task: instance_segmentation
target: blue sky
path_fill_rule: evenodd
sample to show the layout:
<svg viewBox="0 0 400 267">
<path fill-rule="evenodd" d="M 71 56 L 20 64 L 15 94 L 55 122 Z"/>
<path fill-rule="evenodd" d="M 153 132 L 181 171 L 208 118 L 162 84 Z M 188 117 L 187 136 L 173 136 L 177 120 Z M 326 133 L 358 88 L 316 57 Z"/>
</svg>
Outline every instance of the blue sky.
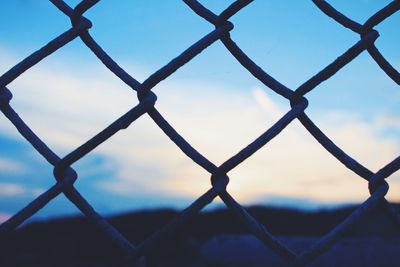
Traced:
<svg viewBox="0 0 400 267">
<path fill-rule="evenodd" d="M 247 73 L 218 41 L 153 89 L 158 96 L 157 108 L 183 136 L 214 163 L 220 164 L 253 140 L 289 110 L 288 103 Z M 58 155 L 63 156 L 93 136 L 136 104 L 136 97 L 129 88 L 110 73 L 80 40 L 76 39 L 26 72 L 8 86 L 14 95 L 12 106 L 28 124 Z M 209 188 L 209 175 L 181 153 L 148 117 L 142 117 L 128 129 L 117 134 L 74 166 L 80 175 L 76 186 L 100 212 L 107 213 L 163 206 L 184 207 Z M 366 52 L 307 95 L 310 104 L 306 112 L 321 129 L 349 154 L 375 172 L 400 154 L 400 93 L 398 85 L 391 81 Z M 291 205 L 302 207 L 359 202 L 368 196 L 367 183 L 340 164 L 313 139 L 298 122 L 294 122 L 269 144 L 230 173 L 231 181 L 228 189 L 241 203 Z M 309 1 L 256 0 L 230 20 L 236 25 L 230 35 L 243 50 L 271 75 L 294 90 L 358 41 L 358 35 L 344 28 L 326 16 Z M 213 29 L 212 25 L 197 16 L 181 1 L 102 1 L 85 14 L 94 23 L 90 33 L 103 48 L 110 55 L 135 78 L 142 81 Z M 3 4 L 0 19 L 0 72 L 3 73 L 27 56 L 70 27 L 69 19 L 48 1 L 8 0 Z M 3 218 L 14 213 L 54 183 L 51 167 L 22 139 L 5 116 L 0 116 L 0 213 Z M 400 54 L 398 50 L 400 35 L 400 16 L 399 12 L 375 28 L 381 33 L 376 45 L 393 66 L 400 70 Z M 361 23 L 391 1 L 328 1 L 349 17 Z M 53 216 L 76 212 L 75 208 L 61 196 L 35 216 Z M 396 173 L 388 179 L 391 186 L 388 198 L 400 202 L 400 176 Z M 233 1 L 200 1 L 215 12 L 220 12 Z M 79 1 L 65 1 L 73 6 Z"/>
</svg>

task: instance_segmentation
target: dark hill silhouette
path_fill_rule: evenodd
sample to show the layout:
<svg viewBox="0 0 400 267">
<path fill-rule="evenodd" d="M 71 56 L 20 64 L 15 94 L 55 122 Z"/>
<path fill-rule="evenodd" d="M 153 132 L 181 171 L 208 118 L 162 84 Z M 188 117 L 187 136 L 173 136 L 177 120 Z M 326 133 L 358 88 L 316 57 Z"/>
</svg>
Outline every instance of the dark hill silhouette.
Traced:
<svg viewBox="0 0 400 267">
<path fill-rule="evenodd" d="M 24 226 L 5 239 L 1 240 L 0 249 L 0 266 L 118 266 L 121 257 L 120 253 L 113 244 L 94 228 L 92 224 L 83 217 L 71 217 L 31 223 Z M 147 256 L 148 266 L 187 266 L 195 258 L 199 247 L 205 242 L 214 236 L 228 234 L 250 234 L 245 225 L 230 210 L 223 209 L 202 213 L 194 217 L 176 232 L 173 237 L 165 241 Z M 356 208 L 352 206 L 328 210 L 310 211 L 265 207 L 258 206 L 246 209 L 266 227 L 273 234 L 279 236 L 320 236 L 326 233 L 338 224 Z M 166 224 L 178 215 L 177 211 L 170 209 L 149 211 L 141 211 L 113 216 L 108 219 L 123 235 L 136 244 L 142 241 Z M 348 236 L 368 236 L 375 235 L 400 238 L 400 228 L 393 219 L 385 213 L 378 211 L 370 215 L 368 219 L 358 225 Z"/>
</svg>

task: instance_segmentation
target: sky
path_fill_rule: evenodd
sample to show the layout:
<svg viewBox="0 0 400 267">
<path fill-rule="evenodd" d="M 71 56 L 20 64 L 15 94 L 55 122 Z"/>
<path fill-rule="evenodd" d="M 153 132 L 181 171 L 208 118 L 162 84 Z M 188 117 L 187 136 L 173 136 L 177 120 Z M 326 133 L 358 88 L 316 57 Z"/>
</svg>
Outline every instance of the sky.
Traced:
<svg viewBox="0 0 400 267">
<path fill-rule="evenodd" d="M 218 41 L 153 89 L 158 97 L 156 107 L 183 137 L 216 165 L 221 164 L 264 132 L 290 109 L 289 103 L 249 74 Z M 78 38 L 25 72 L 8 86 L 14 95 L 11 105 L 39 137 L 62 158 L 99 132 L 138 103 L 136 93 L 108 71 Z M 127 129 L 118 133 L 72 166 L 80 174 L 75 186 L 101 214 L 110 214 L 132 210 L 162 207 L 184 208 L 210 188 L 210 175 L 181 152 L 162 132 L 148 116 L 142 116 Z M 319 145 L 298 121 L 294 121 L 267 145 L 229 173 L 228 191 L 243 205 L 272 205 L 311 208 L 363 202 L 368 196 L 368 184 L 345 167 Z M 307 95 L 309 103 L 306 113 L 322 131 L 346 152 L 372 171 L 377 171 L 400 154 L 400 87 L 388 77 L 365 51 L 361 55 Z M 280 0 L 256 1 L 231 18 L 235 26 L 231 33 L 232 39 L 265 71 L 291 89 L 295 89 L 330 63 L 358 41 L 359 36 L 326 16 L 310 1 Z M 125 1 L 101 1 L 85 14 L 94 23 L 90 33 L 109 55 L 137 80 L 141 82 L 212 30 L 213 26 L 196 15 L 181 1 Z M 20 135 L 4 116 L 0 114 L 0 220 L 5 220 L 54 184 L 53 169 Z M 0 12 L 0 70 L 2 74 L 51 40 L 70 28 L 70 20 L 48 1 L 6 0 Z M 400 37 L 400 12 L 375 27 L 381 34 L 375 44 L 396 69 L 400 69 L 400 54 L 398 48 Z M 358 0 L 354 1 L 334 0 L 328 2 L 354 20 L 362 23 L 391 1 Z M 77 209 L 61 195 L 29 220 L 78 213 Z M 400 173 L 396 172 L 388 178 L 390 188 L 387 199 L 400 202 Z M 200 1 L 218 14 L 233 1 L 213 1 Z M 65 1 L 72 7 L 79 1 Z M 216 199 L 214 206 L 222 204 Z"/>
</svg>

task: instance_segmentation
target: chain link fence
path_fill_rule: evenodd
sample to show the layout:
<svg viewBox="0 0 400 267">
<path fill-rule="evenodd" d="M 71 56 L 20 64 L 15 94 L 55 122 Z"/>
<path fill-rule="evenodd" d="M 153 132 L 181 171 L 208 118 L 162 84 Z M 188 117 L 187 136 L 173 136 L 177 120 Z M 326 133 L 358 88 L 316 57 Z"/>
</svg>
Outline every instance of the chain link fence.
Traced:
<svg viewBox="0 0 400 267">
<path fill-rule="evenodd" d="M 300 266 L 307 265 L 327 250 L 351 227 L 355 226 L 370 212 L 380 207 L 400 222 L 400 217 L 385 198 L 390 185 L 384 180 L 400 168 L 400 155 L 375 173 L 359 163 L 336 145 L 305 113 L 308 103 L 305 95 L 313 90 L 362 53 L 368 53 L 384 72 L 395 82 L 400 85 L 400 74 L 379 51 L 374 43 L 379 37 L 379 32 L 373 28 L 400 10 L 400 0 L 393 1 L 370 17 L 365 23 L 361 24 L 345 16 L 324 0 L 312 0 L 316 8 L 349 30 L 360 36 L 360 40 L 318 73 L 293 90 L 287 87 L 272 77 L 243 52 L 230 36 L 233 25 L 229 19 L 252 2 L 251 0 L 237 0 L 217 16 L 196 0 L 182 0 L 186 5 L 201 18 L 214 25 L 215 29 L 203 37 L 167 64 L 140 83 L 116 63 L 92 37 L 89 30 L 93 24 L 83 14 L 100 0 L 83 0 L 74 9 L 61 0 L 50 0 L 62 13 L 70 18 L 72 27 L 20 62 L 0 77 L 0 108 L 2 112 L 21 134 L 54 168 L 55 184 L 0 226 L 0 242 L 17 227 L 60 194 L 64 194 L 93 224 L 100 232 L 108 237 L 125 255 L 127 265 L 145 265 L 144 256 L 155 247 L 173 237 L 180 227 L 217 197 L 221 198 L 225 205 L 241 219 L 252 233 L 289 264 Z M 275 137 L 294 120 L 298 120 L 321 145 L 340 162 L 359 176 L 368 181 L 369 198 L 341 223 L 311 246 L 300 253 L 296 253 L 281 243 L 260 223 L 245 210 L 230 194 L 226 189 L 229 180 L 228 173 Z M 188 157 L 211 174 L 211 188 L 198 198 L 171 222 L 139 244 L 132 244 L 104 218 L 98 214 L 87 200 L 74 186 L 74 182 L 78 179 L 78 175 L 71 166 L 122 129 L 129 127 L 133 122 L 144 114 L 148 115 L 176 145 Z M 289 101 L 291 109 L 271 127 L 246 147 L 219 166 L 215 165 L 189 144 L 169 123 L 157 109 L 155 105 L 157 97 L 152 91 L 155 86 L 219 39 L 222 43 L 243 67 L 267 87 Z M 139 103 L 92 138 L 62 158 L 55 154 L 29 127 L 11 106 L 12 92 L 6 87 L 24 72 L 71 41 L 78 37 L 98 58 L 106 67 L 137 93 Z"/>
</svg>

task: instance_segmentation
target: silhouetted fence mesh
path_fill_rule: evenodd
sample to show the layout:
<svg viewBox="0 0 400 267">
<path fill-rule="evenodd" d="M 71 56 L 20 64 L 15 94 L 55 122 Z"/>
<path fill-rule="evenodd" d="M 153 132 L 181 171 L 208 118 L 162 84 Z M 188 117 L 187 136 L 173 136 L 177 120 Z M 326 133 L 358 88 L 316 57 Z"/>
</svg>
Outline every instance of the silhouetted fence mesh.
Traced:
<svg viewBox="0 0 400 267">
<path fill-rule="evenodd" d="M 332 246 L 341 237 L 344 232 L 362 220 L 372 210 L 382 207 L 399 221 L 399 217 L 385 198 L 389 186 L 385 179 L 400 168 L 400 156 L 375 173 L 362 165 L 342 150 L 314 124 L 305 112 L 308 102 L 305 95 L 330 77 L 362 53 L 368 53 L 385 73 L 396 83 L 400 85 L 400 74 L 382 55 L 374 44 L 380 34 L 373 28 L 382 22 L 400 9 L 400 1 L 395 0 L 369 18 L 363 25 L 347 17 L 323 0 L 313 0 L 314 4 L 324 13 L 343 26 L 360 36 L 360 40 L 327 66 L 296 89 L 292 90 L 273 78 L 244 53 L 229 35 L 234 25 L 228 20 L 253 1 L 249 0 L 237 0 L 218 16 L 195 0 L 183 0 L 197 15 L 214 25 L 215 29 L 206 35 L 160 69 L 148 77 L 143 83 L 139 82 L 118 65 L 101 47 L 92 37 L 89 30 L 93 24 L 82 15 L 100 0 L 83 0 L 73 9 L 61 0 L 50 0 L 59 10 L 71 19 L 72 27 L 20 62 L 0 77 L 0 107 L 2 112 L 17 129 L 24 138 L 54 167 L 54 176 L 56 181 L 54 185 L 1 225 L 0 234 L 4 237 L 60 194 L 64 194 L 80 211 L 126 255 L 126 262 L 133 264 L 156 246 L 162 246 L 161 241 L 167 241 L 185 223 L 207 205 L 219 196 L 228 208 L 241 217 L 251 232 L 290 264 L 299 265 L 308 264 Z M 299 254 L 295 253 L 277 240 L 266 228 L 247 212 L 225 189 L 229 181 L 228 173 L 275 137 L 288 125 L 297 119 L 323 147 L 343 164 L 362 178 L 368 181 L 370 197 L 363 203 L 346 219 L 313 245 Z M 211 174 L 211 188 L 197 199 L 174 220 L 139 244 L 132 244 L 100 215 L 95 210 L 74 186 L 74 182 L 78 179 L 78 175 L 71 166 L 122 129 L 126 128 L 143 114 L 148 114 L 169 138 L 191 159 Z M 271 127 L 246 147 L 219 166 L 215 165 L 189 144 L 167 121 L 155 106 L 157 96 L 151 91 L 155 86 L 219 39 L 242 66 L 267 87 L 288 100 L 290 104 L 290 110 Z M 78 37 L 100 60 L 106 67 L 137 93 L 139 103 L 92 138 L 62 158 L 55 154 L 29 127 L 18 115 L 10 104 L 13 95 L 7 86 L 24 72 L 68 43 Z"/>
</svg>

